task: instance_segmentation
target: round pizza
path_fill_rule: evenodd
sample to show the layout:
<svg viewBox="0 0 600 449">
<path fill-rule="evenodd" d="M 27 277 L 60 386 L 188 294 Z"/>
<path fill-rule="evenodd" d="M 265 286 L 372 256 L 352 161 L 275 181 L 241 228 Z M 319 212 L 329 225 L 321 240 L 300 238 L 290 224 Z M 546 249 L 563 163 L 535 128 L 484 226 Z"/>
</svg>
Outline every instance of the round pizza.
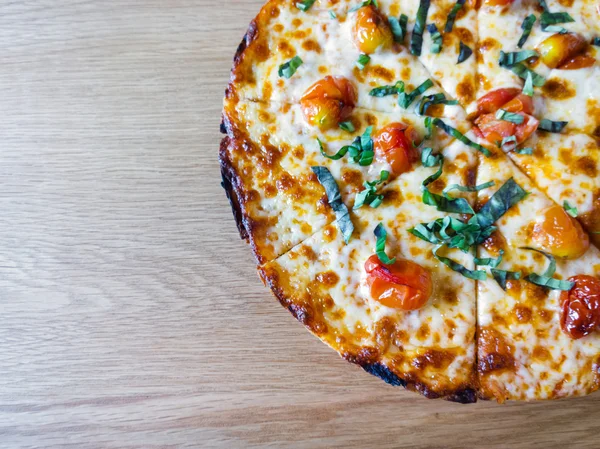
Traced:
<svg viewBox="0 0 600 449">
<path fill-rule="evenodd" d="M 316 336 L 349 361 L 388 382 L 436 398 L 460 402 L 551 399 L 589 394 L 600 387 L 600 3 L 596 0 L 356 0 L 269 0 L 252 22 L 235 55 L 231 77 L 225 93 L 219 157 L 223 180 L 241 236 L 252 246 L 261 279 L 288 310 Z"/>
</svg>

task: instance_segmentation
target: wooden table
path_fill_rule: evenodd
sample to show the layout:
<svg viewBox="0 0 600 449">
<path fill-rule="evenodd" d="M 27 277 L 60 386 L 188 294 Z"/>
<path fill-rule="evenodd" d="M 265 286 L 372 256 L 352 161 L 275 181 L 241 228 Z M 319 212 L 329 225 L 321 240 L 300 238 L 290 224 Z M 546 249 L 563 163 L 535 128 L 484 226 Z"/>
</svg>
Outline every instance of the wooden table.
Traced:
<svg viewBox="0 0 600 449">
<path fill-rule="evenodd" d="M 261 0 L 60 0 L 2 1 L 0 11 L 0 448 L 195 448 L 204 447 L 339 448 L 599 447 L 600 396 L 548 403 L 495 405 L 487 402 L 468 406 L 429 400 L 387 385 L 345 362 L 304 330 L 270 295 L 257 278 L 250 252 L 239 238 L 219 180 L 217 157 L 221 100 L 232 56 L 249 22 L 260 8 Z"/>
</svg>

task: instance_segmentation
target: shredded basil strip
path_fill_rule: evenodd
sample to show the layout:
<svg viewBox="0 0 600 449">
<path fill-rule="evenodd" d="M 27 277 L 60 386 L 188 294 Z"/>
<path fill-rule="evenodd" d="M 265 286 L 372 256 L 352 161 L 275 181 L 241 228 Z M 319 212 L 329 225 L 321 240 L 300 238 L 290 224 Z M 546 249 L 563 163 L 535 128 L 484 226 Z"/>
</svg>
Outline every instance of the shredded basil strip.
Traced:
<svg viewBox="0 0 600 449">
<path fill-rule="evenodd" d="M 388 17 L 388 22 L 389 20 L 391 30 L 394 37 L 394 41 L 400 43 L 404 42 L 407 30 L 408 16 L 404 14 L 401 14 L 398 20 L 394 17 Z"/>
<path fill-rule="evenodd" d="M 519 149 L 514 151 L 515 153 L 525 155 L 529 155 L 533 154 L 533 150 L 531 147 L 527 147 L 525 148 Z"/>
<path fill-rule="evenodd" d="M 421 156 L 421 162 L 424 167 L 431 167 L 436 166 L 442 162 L 442 156 L 438 154 L 432 154 L 434 149 L 427 147 L 422 149 Z"/>
<path fill-rule="evenodd" d="M 338 160 L 345 156 L 348 151 L 349 147 L 350 146 L 344 146 L 338 150 L 338 152 L 333 155 L 328 155 L 325 151 L 322 143 L 320 139 L 318 138 L 317 137 L 317 141 L 319 145 L 321 155 L 329 159 L 334 160 Z"/>
<path fill-rule="evenodd" d="M 427 133 L 425 137 L 424 138 L 425 140 L 431 138 L 433 130 L 433 126 L 432 119 L 431 117 L 425 117 L 424 121 L 424 125 L 427 131 Z"/>
<path fill-rule="evenodd" d="M 412 32 L 410 46 L 410 50 L 412 55 L 420 56 L 421 54 L 423 39 L 423 34 L 425 29 L 425 25 L 427 20 L 428 11 L 430 6 L 430 0 L 420 0 L 419 8 L 418 8 L 415 25 Z"/>
<path fill-rule="evenodd" d="M 299 9 L 303 11 L 307 11 L 308 10 L 312 7 L 316 0 L 304 0 L 300 2 L 298 2 L 296 3 L 296 7 Z"/>
<path fill-rule="evenodd" d="M 490 226 L 506 213 L 511 207 L 524 198 L 528 193 L 516 183 L 512 177 L 499 188 L 479 211 L 475 216 L 477 221 L 482 228 L 486 228 Z"/>
<path fill-rule="evenodd" d="M 545 0 L 538 0 L 539 3 L 542 8 L 545 12 L 549 11 L 549 9 L 547 5 Z"/>
<path fill-rule="evenodd" d="M 440 164 L 439 168 L 435 173 L 424 180 L 422 184 L 422 202 L 425 204 L 436 207 L 437 210 L 445 212 L 474 214 L 475 213 L 466 199 L 462 198 L 450 198 L 433 193 L 428 190 L 427 186 L 436 180 L 442 175 L 443 169 L 443 157 L 440 156 L 439 163 Z"/>
<path fill-rule="evenodd" d="M 524 116 L 516 113 L 512 113 L 507 111 L 503 109 L 498 109 L 498 110 L 495 115 L 496 119 L 502 120 L 517 124 L 517 125 L 522 124 L 524 120 Z"/>
<path fill-rule="evenodd" d="M 310 168 L 316 175 L 319 182 L 325 190 L 329 204 L 334 212 L 338 226 L 343 236 L 345 243 L 348 243 L 350 239 L 354 229 L 348 210 L 342 199 L 337 183 L 327 168 L 320 166 L 314 166 Z"/>
<path fill-rule="evenodd" d="M 599 46 L 600 48 L 600 37 L 594 37 L 591 42 L 591 44 L 595 46 Z"/>
<path fill-rule="evenodd" d="M 556 267 L 556 260 L 551 254 L 529 247 L 524 247 L 523 249 L 534 251 L 544 255 L 548 259 L 549 263 L 548 267 L 542 275 L 539 275 L 535 273 L 531 273 L 526 276 L 525 280 L 537 285 L 551 289 L 560 290 L 569 290 L 574 286 L 573 282 L 560 280 L 552 277 L 555 273 Z"/>
<path fill-rule="evenodd" d="M 376 244 L 376 253 L 380 261 L 387 265 L 396 263 L 396 257 L 390 259 L 385 252 L 385 246 L 387 237 L 387 233 L 382 223 L 379 223 L 374 230 L 374 234 L 377 239 Z"/>
<path fill-rule="evenodd" d="M 379 97 L 383 97 L 385 96 L 398 94 L 404 91 L 405 86 L 403 81 L 397 81 L 394 85 L 390 85 L 380 86 L 372 89 L 369 93 L 370 96 Z"/>
<path fill-rule="evenodd" d="M 505 67 L 511 67 L 521 62 L 526 61 L 534 57 L 539 57 L 539 54 L 534 50 L 524 50 L 517 52 L 506 52 L 502 51 L 500 52 L 499 61 L 500 66 Z"/>
<path fill-rule="evenodd" d="M 485 271 L 477 270 L 472 270 L 468 269 L 462 265 L 446 257 L 440 256 L 437 253 L 440 248 L 444 246 L 443 243 L 442 245 L 438 245 L 434 248 L 433 253 L 435 258 L 446 265 L 454 271 L 459 273 L 465 277 L 476 280 L 486 280 L 487 276 Z"/>
<path fill-rule="evenodd" d="M 434 85 L 432 79 L 428 79 L 425 81 L 409 94 L 405 92 L 399 92 L 398 103 L 402 108 L 406 109 L 416 98 Z"/>
<path fill-rule="evenodd" d="M 520 38 L 517 45 L 521 49 L 529 37 L 536 19 L 535 15 L 531 14 L 525 18 L 521 26 L 523 30 L 522 36 Z"/>
<path fill-rule="evenodd" d="M 432 23 L 427 25 L 427 29 L 431 36 L 432 40 L 431 53 L 437 54 L 441 52 L 442 46 L 442 36 L 439 31 L 436 25 Z"/>
<path fill-rule="evenodd" d="M 516 140 L 517 142 L 516 136 L 512 135 L 514 136 L 509 136 L 502 139 L 500 146 L 503 150 L 509 151 L 515 147 L 516 147 Z M 506 145 L 508 144 L 513 144 L 511 145 Z"/>
<path fill-rule="evenodd" d="M 337 19 L 337 16 L 335 12 L 330 10 L 329 13 L 330 18 L 333 19 Z"/>
<path fill-rule="evenodd" d="M 563 207 L 565 210 L 571 217 L 576 218 L 578 215 L 578 211 L 576 207 L 572 206 L 565 200 L 563 203 Z"/>
<path fill-rule="evenodd" d="M 500 265 L 504 253 L 503 249 L 499 251 L 499 256 L 496 258 L 474 258 L 474 262 L 476 265 L 483 266 L 490 266 L 491 268 L 495 268 Z"/>
<path fill-rule="evenodd" d="M 555 32 L 559 30 L 556 28 L 551 28 L 551 26 L 561 23 L 570 23 L 575 21 L 568 13 L 564 12 L 559 12 L 551 13 L 546 10 L 542 13 L 540 17 L 540 21 L 541 27 L 543 31 Z M 559 27 L 560 28 L 564 29 L 565 28 Z"/>
<path fill-rule="evenodd" d="M 525 83 L 522 92 L 526 95 L 532 97 L 534 93 L 533 86 L 533 78 L 531 72 L 526 73 Z"/>
<path fill-rule="evenodd" d="M 545 85 L 545 78 L 528 68 L 522 63 L 517 63 L 511 66 L 504 66 L 500 63 L 501 66 L 510 70 L 522 79 L 526 80 L 527 76 L 532 76 L 532 84 L 539 87 Z"/>
<path fill-rule="evenodd" d="M 324 149 L 321 141 L 317 138 L 319 145 L 321 154 L 325 157 L 332 160 L 338 160 L 348 154 L 351 161 L 362 166 L 367 166 L 371 164 L 374 157 L 373 142 L 371 136 L 372 126 L 368 126 L 364 131 L 363 135 L 356 137 L 350 145 L 346 145 L 339 149 L 337 153 L 330 155 L 327 154 Z"/>
<path fill-rule="evenodd" d="M 389 172 L 383 169 L 380 174 L 380 179 L 373 181 L 365 181 L 362 185 L 366 188 L 358 193 L 355 198 L 355 202 L 353 208 L 354 210 L 358 209 L 364 205 L 369 205 L 374 208 L 378 207 L 383 200 L 384 194 L 377 194 L 377 186 L 382 183 L 386 181 L 389 177 Z"/>
<path fill-rule="evenodd" d="M 553 121 L 546 119 L 541 119 L 537 128 L 545 131 L 553 133 L 560 133 L 568 123 L 568 121 Z"/>
<path fill-rule="evenodd" d="M 459 46 L 459 54 L 457 62 L 457 64 L 459 64 L 463 62 L 469 58 L 472 54 L 473 50 L 465 44 L 464 44 L 461 39 Z"/>
<path fill-rule="evenodd" d="M 350 121 L 347 121 L 339 123 L 339 128 L 345 131 L 350 132 L 354 132 L 355 130 L 355 128 L 352 122 Z"/>
<path fill-rule="evenodd" d="M 369 62 L 371 58 L 367 55 L 365 54 L 361 54 L 356 62 L 356 66 L 362 71 Z"/>
<path fill-rule="evenodd" d="M 421 97 L 415 108 L 418 115 L 426 115 L 427 111 L 430 106 L 438 104 L 449 105 L 457 105 L 459 101 L 455 100 L 450 100 L 446 99 L 444 93 L 438 93 L 433 95 L 425 96 Z"/>
<path fill-rule="evenodd" d="M 350 9 L 349 12 L 354 12 L 358 10 L 363 7 L 371 5 L 375 6 L 377 8 L 379 7 L 378 4 L 377 0 L 366 0 L 364 1 L 358 5 Z"/>
<path fill-rule="evenodd" d="M 302 59 L 298 56 L 294 56 L 294 57 L 285 63 L 279 66 L 278 73 L 279 77 L 284 77 L 289 79 L 303 63 Z"/>
<path fill-rule="evenodd" d="M 516 272 L 496 269 L 497 268 L 493 268 L 489 271 L 491 271 L 493 277 L 502 289 L 506 291 L 506 284 L 507 280 L 518 280 L 522 277 L 520 272 Z"/>
<path fill-rule="evenodd" d="M 437 219 L 429 223 L 421 223 L 407 231 L 421 239 L 433 244 L 444 243 L 449 248 L 457 248 L 464 252 L 468 252 L 473 245 L 478 244 L 484 241 L 497 229 L 493 226 L 483 230 L 472 217 L 467 223 L 453 217 L 447 216 L 446 217 Z"/>
<path fill-rule="evenodd" d="M 465 0 L 457 0 L 456 4 L 454 5 L 447 18 L 447 20 L 445 25 L 444 32 L 447 33 L 451 32 L 458 12 L 463 6 L 465 2 Z"/>
<path fill-rule="evenodd" d="M 441 129 L 449 135 L 457 139 L 463 143 L 479 151 L 487 157 L 491 156 L 490 151 L 484 147 L 472 141 L 456 129 L 448 125 L 438 118 L 434 118 L 432 122 L 435 126 Z"/>
<path fill-rule="evenodd" d="M 449 199 L 453 198 L 447 193 L 453 190 L 457 190 L 463 192 L 476 192 L 495 185 L 495 181 L 490 181 L 485 183 L 473 186 L 464 186 L 457 184 L 452 184 L 446 187 L 442 192 L 445 197 Z"/>
</svg>

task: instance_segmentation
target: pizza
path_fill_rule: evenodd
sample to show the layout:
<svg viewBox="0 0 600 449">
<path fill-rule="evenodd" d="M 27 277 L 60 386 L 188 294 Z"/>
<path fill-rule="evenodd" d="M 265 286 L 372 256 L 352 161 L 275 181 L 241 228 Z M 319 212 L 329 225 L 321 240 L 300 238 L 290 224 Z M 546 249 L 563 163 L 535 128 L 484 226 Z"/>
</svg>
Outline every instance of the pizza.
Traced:
<svg viewBox="0 0 600 449">
<path fill-rule="evenodd" d="M 268 0 L 252 22 L 236 53 L 224 100 L 219 158 L 223 182 L 241 237 L 251 245 L 261 279 L 299 322 L 346 360 L 392 384 L 435 398 L 461 402 L 553 399 L 588 394 L 600 388 L 600 32 L 600 2 L 592 0 Z"/>
</svg>

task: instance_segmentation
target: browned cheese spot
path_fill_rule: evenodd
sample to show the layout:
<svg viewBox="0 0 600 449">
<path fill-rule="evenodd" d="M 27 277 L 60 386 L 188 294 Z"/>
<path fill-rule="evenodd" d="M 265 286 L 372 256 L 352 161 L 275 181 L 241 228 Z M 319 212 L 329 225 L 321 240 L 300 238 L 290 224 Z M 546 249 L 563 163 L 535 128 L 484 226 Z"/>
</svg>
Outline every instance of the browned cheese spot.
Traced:
<svg viewBox="0 0 600 449">
<path fill-rule="evenodd" d="M 266 184 L 264 187 L 265 196 L 268 198 L 272 198 L 276 196 L 277 192 L 277 189 L 271 184 Z"/>
<path fill-rule="evenodd" d="M 311 261 L 316 261 L 317 259 L 317 255 L 311 247 L 307 245 L 301 245 L 297 251 L 300 255 Z"/>
<path fill-rule="evenodd" d="M 470 103 L 475 100 L 475 96 L 476 88 L 474 79 L 471 75 L 467 75 L 457 86 L 457 95 L 460 100 L 464 103 Z"/>
<path fill-rule="evenodd" d="M 533 350 L 532 354 L 533 358 L 543 361 L 547 361 L 551 359 L 551 355 L 549 351 L 545 348 L 543 347 L 544 346 L 536 345 Z"/>
<path fill-rule="evenodd" d="M 495 257 L 499 256 L 500 250 L 506 250 L 507 244 L 505 239 L 502 234 L 498 231 L 494 231 L 483 243 L 484 248 L 491 254 Z"/>
<path fill-rule="evenodd" d="M 276 182 L 276 185 L 279 191 L 287 191 L 291 190 L 294 186 L 295 185 L 295 181 L 293 177 L 287 173 L 282 173 Z"/>
<path fill-rule="evenodd" d="M 273 26 L 274 31 L 280 33 L 284 30 L 284 26 L 282 24 L 278 23 Z"/>
<path fill-rule="evenodd" d="M 319 73 L 324 74 L 328 73 L 328 71 L 327 67 L 321 65 L 321 66 L 318 67 Z"/>
<path fill-rule="evenodd" d="M 350 168 L 343 168 L 341 176 L 342 180 L 348 185 L 351 186 L 353 191 L 357 192 L 363 189 L 363 181 L 362 174 L 360 171 Z"/>
<path fill-rule="evenodd" d="M 442 370 L 448 367 L 455 358 L 456 354 L 449 350 L 437 349 L 428 349 L 422 354 L 420 354 L 413 359 L 412 364 L 417 370 L 424 370 L 429 367 L 438 370 Z"/>
<path fill-rule="evenodd" d="M 333 226 L 328 226 L 324 229 L 323 234 L 323 240 L 328 243 L 332 241 L 336 238 L 337 234 L 337 228 Z"/>
<path fill-rule="evenodd" d="M 558 0 L 559 3 L 563 6 L 568 8 L 573 6 L 574 0 Z"/>
<path fill-rule="evenodd" d="M 428 324 L 427 323 L 423 323 L 418 330 L 416 334 L 417 338 L 421 340 L 424 340 L 429 336 L 430 332 L 430 328 Z"/>
<path fill-rule="evenodd" d="M 472 32 L 466 28 L 460 27 L 454 27 L 453 29 L 453 33 L 454 33 L 466 44 L 472 44 L 474 40 L 473 37 Z"/>
<path fill-rule="evenodd" d="M 582 173 L 590 177 L 595 178 L 598 176 L 598 168 L 596 162 L 592 158 L 588 156 L 584 156 L 577 159 L 574 165 L 575 173 Z"/>
<path fill-rule="evenodd" d="M 312 232 L 312 228 L 308 223 L 304 222 L 303 222 L 300 227 L 301 231 L 306 234 L 311 234 Z"/>
<path fill-rule="evenodd" d="M 295 52 L 291 45 L 286 41 L 280 41 L 277 46 L 278 50 L 285 58 L 290 59 L 293 57 Z"/>
<path fill-rule="evenodd" d="M 317 274 L 316 279 L 317 281 L 325 287 L 332 287 L 336 285 L 339 281 L 339 277 L 335 272 L 331 271 L 327 271 L 322 273 Z"/>
<path fill-rule="evenodd" d="M 530 308 L 525 306 L 519 305 L 518 305 L 514 307 L 513 312 L 515 319 L 520 323 L 527 323 L 531 320 L 532 314 L 532 312 Z"/>
<path fill-rule="evenodd" d="M 304 151 L 303 147 L 299 146 L 297 147 L 296 147 L 292 150 L 292 154 L 295 158 L 300 159 L 300 160 L 304 158 Z"/>
<path fill-rule="evenodd" d="M 484 59 L 484 54 L 494 49 L 502 49 L 501 44 L 496 40 L 492 38 L 487 38 L 482 41 L 478 43 L 476 50 L 476 59 L 478 63 L 483 63 Z"/>
<path fill-rule="evenodd" d="M 394 324 L 389 317 L 385 317 L 380 320 L 374 323 L 374 334 L 377 344 L 378 348 L 381 353 L 386 353 L 391 343 L 394 330 L 395 329 Z"/>
<path fill-rule="evenodd" d="M 306 32 L 302 30 L 298 30 L 293 33 L 294 38 L 300 40 L 300 39 L 304 39 L 306 36 Z"/>
<path fill-rule="evenodd" d="M 550 79 L 542 86 L 542 90 L 546 96 L 555 100 L 565 100 L 573 97 L 577 94 L 575 89 L 568 80 L 560 79 Z"/>
<path fill-rule="evenodd" d="M 321 48 L 317 41 L 316 41 L 312 39 L 309 39 L 304 41 L 302 45 L 303 49 L 307 50 L 308 51 L 313 51 L 317 53 L 321 53 Z"/>
<path fill-rule="evenodd" d="M 482 374 L 486 374 L 492 372 L 511 371 L 516 368 L 514 356 L 514 348 L 507 343 L 503 335 L 496 329 L 485 327 L 479 330 L 478 341 L 478 371 Z"/>
<path fill-rule="evenodd" d="M 597 128 L 600 124 L 600 105 L 598 101 L 594 99 L 588 99 L 586 103 L 587 114 L 590 119 L 595 134 Z"/>
<path fill-rule="evenodd" d="M 295 27 L 299 27 L 302 23 L 302 21 L 298 18 L 296 18 L 292 20 L 292 25 Z"/>
</svg>

